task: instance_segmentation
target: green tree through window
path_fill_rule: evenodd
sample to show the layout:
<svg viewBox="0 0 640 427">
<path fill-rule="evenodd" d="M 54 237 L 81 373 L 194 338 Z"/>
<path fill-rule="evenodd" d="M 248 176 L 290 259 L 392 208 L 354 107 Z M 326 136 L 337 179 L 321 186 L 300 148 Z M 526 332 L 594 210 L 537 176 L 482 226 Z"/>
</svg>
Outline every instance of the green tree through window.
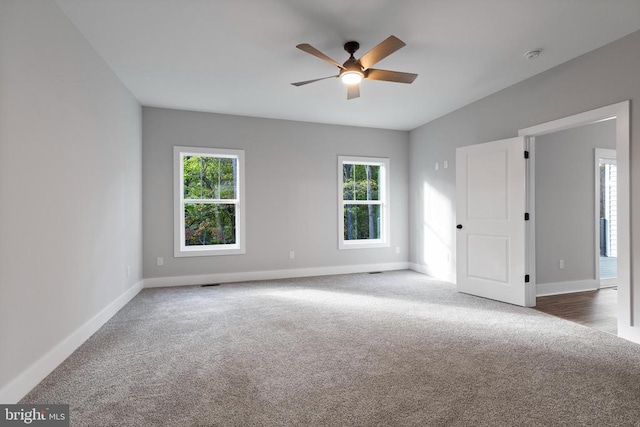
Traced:
<svg viewBox="0 0 640 427">
<path fill-rule="evenodd" d="M 343 200 L 345 201 L 344 208 L 344 240 L 371 239 L 380 239 L 380 208 L 379 204 L 349 204 L 348 202 L 353 200 L 362 201 L 379 201 L 379 183 L 380 167 L 378 165 L 343 163 Z"/>
<path fill-rule="evenodd" d="M 199 155 L 201 156 L 183 156 L 185 227 L 185 246 L 235 244 L 235 234 L 236 213 L 235 204 L 227 201 L 234 201 L 236 193 L 235 184 L 235 179 L 237 167 L 237 158 L 220 158 Z"/>
</svg>

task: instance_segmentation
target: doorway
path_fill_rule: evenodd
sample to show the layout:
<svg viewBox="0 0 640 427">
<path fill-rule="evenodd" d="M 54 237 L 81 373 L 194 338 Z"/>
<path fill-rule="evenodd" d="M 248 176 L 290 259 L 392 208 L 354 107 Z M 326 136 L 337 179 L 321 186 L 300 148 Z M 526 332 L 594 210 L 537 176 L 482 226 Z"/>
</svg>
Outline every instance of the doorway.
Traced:
<svg viewBox="0 0 640 427">
<path fill-rule="evenodd" d="M 601 195 L 594 191 L 594 184 L 599 177 L 594 167 L 594 152 L 603 146 L 615 152 L 615 120 L 592 123 L 535 137 L 535 208 L 532 213 L 536 223 L 536 265 L 536 296 L 558 295 L 571 292 L 592 291 L 600 288 L 599 226 L 600 212 L 595 210 Z M 612 196 L 615 206 L 615 194 L 607 192 L 606 196 Z M 615 242 L 615 235 L 609 234 L 609 239 Z"/>
<path fill-rule="evenodd" d="M 617 242 L 618 308 L 617 312 L 618 326 L 618 335 L 628 340 L 640 343 L 640 326 L 633 320 L 639 305 L 633 298 L 631 290 L 630 249 L 630 165 L 629 147 L 630 142 L 629 101 L 622 102 L 520 130 L 519 135 L 527 138 L 533 161 L 535 157 L 535 137 L 604 120 L 615 119 L 616 133 L 617 171 L 617 191 L 618 195 L 617 206 L 618 236 Z M 528 229 L 528 266 L 535 266 L 536 243 L 535 238 L 535 217 L 531 219 Z M 535 168 L 530 164 L 528 185 L 529 189 L 534 186 Z M 535 208 L 535 191 L 529 191 L 529 211 Z M 530 269 L 530 280 L 536 285 L 535 269 Z"/>
<path fill-rule="evenodd" d="M 597 222 L 595 239 L 596 243 L 596 276 L 599 280 L 599 288 L 614 287 L 617 283 L 617 170 L 616 151 L 611 149 L 595 148 L 595 210 Z"/>
</svg>

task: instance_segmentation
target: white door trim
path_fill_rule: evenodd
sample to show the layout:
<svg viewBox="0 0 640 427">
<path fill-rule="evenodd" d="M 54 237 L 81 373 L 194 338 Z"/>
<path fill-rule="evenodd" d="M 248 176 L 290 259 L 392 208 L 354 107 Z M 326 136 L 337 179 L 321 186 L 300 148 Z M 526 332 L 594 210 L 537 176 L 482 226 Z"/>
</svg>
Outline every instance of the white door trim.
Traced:
<svg viewBox="0 0 640 427">
<path fill-rule="evenodd" d="M 536 136 L 542 135 L 614 118 L 616 119 L 616 141 L 618 184 L 618 224 L 620 232 L 618 234 L 618 335 L 628 340 L 640 343 L 640 328 L 637 324 L 637 309 L 640 305 L 632 296 L 632 274 L 630 260 L 630 116 L 630 100 L 622 102 L 519 130 L 518 135 L 527 137 L 532 144 Z M 535 265 L 535 233 L 531 233 L 528 237 L 530 244 L 529 258 L 532 273 Z M 535 230 L 535 216 L 531 215 L 530 230 Z M 530 182 L 530 203 L 534 198 L 533 183 Z M 640 295 L 635 295 L 635 299 L 640 299 Z M 529 277 L 535 280 L 535 275 Z"/>
</svg>

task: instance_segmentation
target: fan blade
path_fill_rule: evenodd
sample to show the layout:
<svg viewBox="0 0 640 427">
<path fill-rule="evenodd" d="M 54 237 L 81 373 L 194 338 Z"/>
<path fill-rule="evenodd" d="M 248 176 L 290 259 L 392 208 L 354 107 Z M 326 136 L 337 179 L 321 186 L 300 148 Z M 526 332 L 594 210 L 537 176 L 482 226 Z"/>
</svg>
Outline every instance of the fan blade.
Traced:
<svg viewBox="0 0 640 427">
<path fill-rule="evenodd" d="M 405 46 L 406 44 L 396 37 L 392 35 L 376 46 L 360 58 L 360 63 L 365 70 L 372 66 L 379 61 Z"/>
<path fill-rule="evenodd" d="M 359 84 L 353 84 L 351 85 L 347 85 L 347 98 L 348 100 L 360 97 L 360 93 Z"/>
<path fill-rule="evenodd" d="M 334 76 L 325 77 L 311 80 L 310 80 L 292 83 L 291 84 L 295 86 L 300 86 L 319 81 L 331 78 L 336 78 L 340 76 L 336 75 Z"/>
<path fill-rule="evenodd" d="M 306 44 L 300 44 L 295 47 L 305 52 L 315 56 L 342 69 L 345 67 L 334 60 L 318 50 L 310 45 L 305 43 Z"/>
<path fill-rule="evenodd" d="M 366 79 L 378 80 L 411 84 L 418 75 L 416 74 L 385 70 L 375 69 L 368 69 L 366 75 Z"/>
</svg>

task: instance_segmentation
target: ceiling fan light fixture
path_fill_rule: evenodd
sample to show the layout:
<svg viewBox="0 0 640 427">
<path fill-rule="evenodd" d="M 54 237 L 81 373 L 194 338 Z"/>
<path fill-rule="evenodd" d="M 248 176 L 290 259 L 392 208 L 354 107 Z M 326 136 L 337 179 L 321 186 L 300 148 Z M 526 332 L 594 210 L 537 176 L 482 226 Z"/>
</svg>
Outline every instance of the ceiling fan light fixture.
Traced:
<svg viewBox="0 0 640 427">
<path fill-rule="evenodd" d="M 358 71 L 346 71 L 342 73 L 340 77 L 343 83 L 347 85 L 359 84 L 362 80 L 364 78 L 364 74 L 362 72 Z"/>
<path fill-rule="evenodd" d="M 411 84 L 417 76 L 417 74 L 370 68 L 375 64 L 404 46 L 406 44 L 392 35 L 374 47 L 359 59 L 354 58 L 354 54 L 359 48 L 359 43 L 355 41 L 349 41 L 344 44 L 344 49 L 350 56 L 342 65 L 317 49 L 306 43 L 300 44 L 295 47 L 337 67 L 340 71 L 336 75 L 310 80 L 292 83 L 296 87 L 331 78 L 339 77 L 347 88 L 347 98 L 348 100 L 360 97 L 360 82 L 365 79 Z"/>
</svg>

